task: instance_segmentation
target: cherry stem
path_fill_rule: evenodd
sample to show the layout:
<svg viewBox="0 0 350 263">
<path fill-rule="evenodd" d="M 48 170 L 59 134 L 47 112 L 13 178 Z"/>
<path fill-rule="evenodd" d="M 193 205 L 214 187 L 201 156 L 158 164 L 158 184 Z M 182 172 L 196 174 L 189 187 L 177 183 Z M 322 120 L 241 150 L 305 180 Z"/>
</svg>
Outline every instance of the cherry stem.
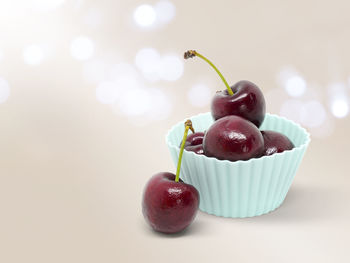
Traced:
<svg viewBox="0 0 350 263">
<path fill-rule="evenodd" d="M 199 53 L 194 50 L 189 50 L 184 53 L 184 58 L 186 59 L 191 58 L 195 56 L 199 57 L 208 63 L 218 74 L 224 83 L 226 87 L 229 94 L 230 95 L 232 96 L 234 94 L 231 88 L 228 84 L 227 82 L 221 73 L 211 61 Z"/>
<path fill-rule="evenodd" d="M 181 144 L 179 157 L 177 167 L 176 175 L 175 180 L 175 182 L 179 182 L 180 171 L 182 159 L 185 143 L 187 138 L 188 130 L 190 129 L 192 132 L 193 133 L 195 132 L 192 126 L 192 124 L 191 120 L 187 120 L 185 123 L 185 129 L 183 139 Z"/>
</svg>

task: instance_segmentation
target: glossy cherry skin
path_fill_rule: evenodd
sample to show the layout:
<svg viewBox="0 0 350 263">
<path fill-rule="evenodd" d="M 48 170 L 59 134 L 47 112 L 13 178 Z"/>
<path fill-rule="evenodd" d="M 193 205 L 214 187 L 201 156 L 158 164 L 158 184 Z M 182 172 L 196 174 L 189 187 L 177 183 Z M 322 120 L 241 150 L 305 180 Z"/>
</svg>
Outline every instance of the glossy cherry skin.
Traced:
<svg viewBox="0 0 350 263">
<path fill-rule="evenodd" d="M 175 182 L 175 177 L 174 173 L 162 172 L 161 173 L 155 174 L 148 182 L 144 190 L 142 205 L 142 209 L 144 217 L 150 226 L 156 231 L 164 233 L 175 233 L 181 231 L 191 224 L 195 217 L 199 206 L 199 193 L 195 187 L 185 183 L 180 178 L 180 182 Z"/>
<path fill-rule="evenodd" d="M 223 117 L 230 115 L 234 115 L 242 117 L 254 123 L 259 128 L 265 117 L 266 106 L 264 97 L 262 91 L 254 83 L 244 80 L 242 80 L 233 85 L 231 88 L 234 94 L 232 96 L 228 94 L 227 90 L 220 91 L 216 93 L 212 100 L 211 105 L 211 112 L 214 119 L 217 120 Z"/>
<path fill-rule="evenodd" d="M 185 147 L 187 146 L 191 146 L 198 145 L 203 143 L 204 132 L 196 132 L 188 135 L 185 142 Z M 181 143 L 180 144 L 181 146 Z"/>
<path fill-rule="evenodd" d="M 209 157 L 215 157 L 220 160 L 228 160 L 232 161 L 243 160 L 260 157 L 264 148 L 264 141 L 261 133 L 253 123 L 238 116 L 231 115 L 219 119 L 212 124 L 205 134 L 203 144 L 204 154 Z"/>
<path fill-rule="evenodd" d="M 293 149 L 294 148 L 294 144 L 292 143 L 288 137 L 278 132 L 268 130 L 266 131 L 261 131 L 264 141 L 264 151 L 262 155 L 267 156 L 271 155 L 275 153 L 280 153 L 284 151 Z"/>
<path fill-rule="evenodd" d="M 204 154 L 203 144 L 197 144 L 199 145 L 195 145 L 191 146 L 193 145 L 187 146 L 186 145 L 185 150 L 195 152 L 193 153 L 200 154 Z"/>
<path fill-rule="evenodd" d="M 188 135 L 186 140 L 185 143 L 185 150 L 194 152 L 197 154 L 204 154 L 203 145 L 204 132 L 196 132 Z M 180 148 L 181 146 L 181 141 L 179 146 Z"/>
</svg>

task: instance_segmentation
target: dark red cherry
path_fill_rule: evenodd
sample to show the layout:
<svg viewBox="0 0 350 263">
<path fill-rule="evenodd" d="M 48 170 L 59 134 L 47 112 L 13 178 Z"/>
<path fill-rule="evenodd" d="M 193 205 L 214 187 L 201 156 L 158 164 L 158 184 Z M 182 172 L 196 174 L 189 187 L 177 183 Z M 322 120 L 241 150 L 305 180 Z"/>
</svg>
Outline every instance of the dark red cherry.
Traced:
<svg viewBox="0 0 350 263">
<path fill-rule="evenodd" d="M 228 160 L 232 161 L 243 160 L 260 157 L 263 151 L 264 147 L 263 137 L 257 127 L 251 122 L 238 116 L 231 115 L 222 118 L 214 122 L 207 131 L 204 137 L 203 146 L 205 156 L 214 157 L 221 160 Z"/>
<path fill-rule="evenodd" d="M 162 172 L 153 176 L 146 185 L 143 196 L 142 209 L 145 219 L 154 230 L 165 233 L 176 233 L 186 228 L 195 218 L 199 205 L 199 192 L 191 185 L 184 183 L 180 178 L 178 183 L 175 180 L 175 174 L 166 172 Z"/>
<path fill-rule="evenodd" d="M 265 100 L 262 91 L 253 83 L 249 81 L 243 80 L 233 85 L 231 88 L 233 92 L 233 96 L 229 94 L 227 89 L 222 91 L 217 92 L 214 96 L 212 100 L 211 107 L 211 112 L 214 119 L 217 120 L 223 117 L 230 115 L 236 115 L 248 120 L 255 124 L 258 128 L 262 123 L 265 116 Z"/>
<path fill-rule="evenodd" d="M 142 211 L 146 221 L 154 230 L 165 233 L 175 233 L 181 231 L 191 224 L 197 212 L 199 205 L 199 193 L 194 186 L 184 183 L 180 178 L 181 163 L 184 149 L 184 145 L 181 145 L 178 161 L 176 175 L 168 172 L 162 172 L 155 175 L 149 180 L 145 187 L 142 200 Z M 185 123 L 185 129 L 183 139 L 183 141 L 186 141 L 189 129 L 194 132 L 191 120 L 187 120 Z"/>
<path fill-rule="evenodd" d="M 194 152 L 197 154 L 202 154 L 204 153 L 203 148 L 203 143 L 202 145 L 205 132 L 194 132 L 196 133 L 191 133 L 191 134 L 187 136 L 187 138 L 185 142 L 185 150 Z M 181 147 L 181 143 L 183 142 L 180 142 L 179 147 Z"/>
<path fill-rule="evenodd" d="M 280 153 L 284 151 L 293 149 L 294 148 L 294 144 L 292 143 L 288 137 L 278 132 L 267 130 L 265 131 L 261 131 L 264 141 L 264 150 L 263 155 L 267 156 L 271 155 L 275 153 Z"/>
<path fill-rule="evenodd" d="M 187 136 L 187 138 L 185 142 L 185 147 L 188 146 L 193 146 L 198 145 L 203 143 L 204 132 L 194 132 L 196 133 L 191 133 L 191 134 Z M 180 145 L 181 147 L 181 143 L 180 141 Z"/>
<path fill-rule="evenodd" d="M 261 90 L 253 83 L 245 80 L 237 82 L 231 88 L 221 73 L 212 62 L 201 54 L 194 50 L 189 50 L 184 53 L 184 59 L 199 57 L 208 63 L 217 73 L 222 80 L 226 87 L 226 90 L 217 92 L 214 97 L 211 104 L 211 110 L 213 118 L 216 120 L 226 116 L 233 115 L 239 116 L 252 122 L 259 128 L 265 117 L 265 100 Z"/>
<path fill-rule="evenodd" d="M 185 150 L 195 152 L 193 153 L 200 154 L 204 154 L 203 144 L 199 144 L 197 145 L 192 145 L 194 146 L 190 145 L 185 147 Z"/>
</svg>

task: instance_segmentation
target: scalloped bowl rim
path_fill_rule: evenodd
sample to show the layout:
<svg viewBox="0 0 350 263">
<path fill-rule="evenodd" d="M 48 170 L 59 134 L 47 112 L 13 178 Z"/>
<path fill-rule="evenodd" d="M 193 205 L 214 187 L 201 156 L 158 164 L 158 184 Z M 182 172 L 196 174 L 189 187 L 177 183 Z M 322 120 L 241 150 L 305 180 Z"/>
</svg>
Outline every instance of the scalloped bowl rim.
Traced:
<svg viewBox="0 0 350 263">
<path fill-rule="evenodd" d="M 202 158 L 221 163 L 225 163 L 231 165 L 235 165 L 241 163 L 248 164 L 252 162 L 267 160 L 276 158 L 279 156 L 288 155 L 307 147 L 311 140 L 309 132 L 299 124 L 282 116 L 275 114 L 266 113 L 266 116 L 273 117 L 280 119 L 289 123 L 297 127 L 304 135 L 305 141 L 300 145 L 290 150 L 285 151 L 281 153 L 276 153 L 272 155 L 259 157 L 260 158 L 252 158 L 248 160 L 228 161 L 230 160 L 220 160 L 214 157 L 210 157 L 203 155 L 197 154 L 191 151 L 184 151 L 184 154 L 189 154 L 196 158 Z M 185 120 L 195 118 L 199 118 L 212 113 L 208 112 L 205 113 L 201 113 L 185 119 L 177 123 L 171 127 L 168 131 L 166 135 L 166 142 L 169 147 L 174 148 L 180 149 L 178 146 L 173 144 L 169 139 L 170 135 L 178 126 L 183 124 Z"/>
</svg>

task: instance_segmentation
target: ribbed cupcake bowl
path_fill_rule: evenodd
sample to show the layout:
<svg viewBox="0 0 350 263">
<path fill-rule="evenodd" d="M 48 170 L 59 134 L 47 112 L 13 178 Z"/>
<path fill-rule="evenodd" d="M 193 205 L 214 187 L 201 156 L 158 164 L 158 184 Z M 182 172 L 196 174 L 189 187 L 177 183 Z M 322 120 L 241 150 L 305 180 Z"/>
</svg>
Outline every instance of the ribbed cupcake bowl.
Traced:
<svg viewBox="0 0 350 263">
<path fill-rule="evenodd" d="M 291 150 L 269 156 L 242 161 L 233 162 L 225 160 L 220 160 L 202 155 L 198 155 L 192 152 L 184 151 L 180 176 L 183 181 L 196 187 L 200 194 L 200 210 L 207 213 L 219 216 L 228 217 L 251 217 L 261 215 L 272 211 L 279 207 L 283 202 L 291 185 L 293 179 L 309 144 L 310 140 L 310 136 L 308 132 L 298 124 L 279 116 L 270 114 L 266 114 L 265 119 L 259 130 L 273 130 L 284 134 L 294 143 L 295 147 Z M 179 145 L 182 139 L 184 131 L 184 120 L 171 128 L 166 137 L 166 141 L 173 160 L 176 166 L 178 160 L 179 152 Z M 204 131 L 208 129 L 213 122 L 210 112 L 194 116 L 190 118 L 196 131 Z"/>
</svg>

